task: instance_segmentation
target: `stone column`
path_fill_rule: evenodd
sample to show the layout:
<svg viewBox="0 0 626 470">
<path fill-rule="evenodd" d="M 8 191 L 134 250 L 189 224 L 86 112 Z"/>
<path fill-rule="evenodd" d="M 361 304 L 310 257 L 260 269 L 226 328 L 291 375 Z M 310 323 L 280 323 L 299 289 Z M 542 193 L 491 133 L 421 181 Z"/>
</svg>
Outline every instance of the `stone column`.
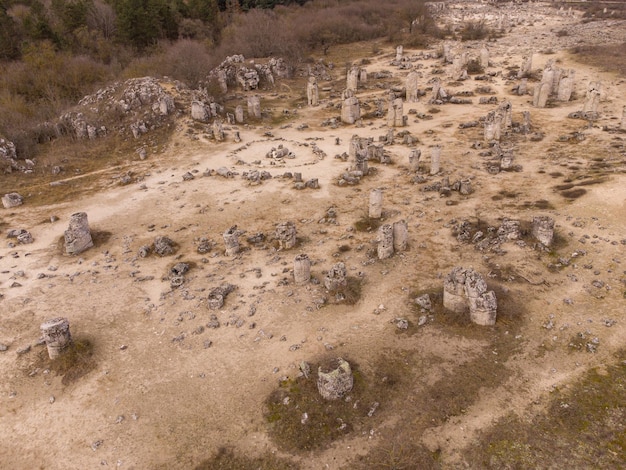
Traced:
<svg viewBox="0 0 626 470">
<path fill-rule="evenodd" d="M 223 235 L 226 251 L 226 255 L 229 256 L 237 254 L 239 252 L 240 248 L 238 237 L 239 237 L 240 233 L 237 229 L 237 225 L 234 225 L 224 232 Z"/>
<path fill-rule="evenodd" d="M 310 279 L 310 269 L 311 263 L 309 258 L 307 254 L 298 254 L 294 259 L 294 280 L 296 284 L 302 284 L 307 283 Z"/>
<path fill-rule="evenodd" d="M 406 251 L 408 240 L 408 225 L 405 220 L 401 220 L 393 223 L 393 252 L 399 252 Z"/>
<path fill-rule="evenodd" d="M 319 93 L 317 81 L 316 77 L 309 77 L 307 88 L 307 101 L 309 106 L 317 106 L 319 103 Z"/>
<path fill-rule="evenodd" d="M 421 156 L 421 150 L 419 149 L 412 149 L 409 155 L 409 167 L 410 171 L 416 171 L 419 169 L 419 165 Z"/>
<path fill-rule="evenodd" d="M 480 51 L 480 66 L 485 70 L 488 68 L 489 64 L 489 52 L 486 46 L 487 45 L 483 45 Z"/>
<path fill-rule="evenodd" d="M 337 360 L 332 362 L 329 368 L 324 369 L 320 366 L 318 369 L 317 387 L 320 394 L 324 399 L 331 400 L 335 400 L 340 398 L 352 389 L 353 385 L 353 375 L 349 363 L 341 358 L 337 358 Z"/>
<path fill-rule="evenodd" d="M 351 91 L 356 92 L 358 88 L 359 68 L 357 67 L 351 67 L 348 72 L 347 75 L 347 80 L 346 89 Z"/>
<path fill-rule="evenodd" d="M 240 105 L 238 105 L 235 109 L 235 119 L 237 123 L 243 123 L 244 121 L 244 111 L 242 106 Z"/>
<path fill-rule="evenodd" d="M 459 193 L 462 195 L 468 195 L 472 193 L 471 180 L 463 180 L 460 182 Z"/>
<path fill-rule="evenodd" d="M 192 119 L 198 121 L 202 122 L 206 122 L 209 120 L 210 114 L 207 109 L 203 102 L 197 101 L 192 101 L 191 106 L 191 115 Z"/>
<path fill-rule="evenodd" d="M 353 124 L 360 119 L 360 109 L 358 99 L 356 98 L 351 90 L 346 90 L 343 95 L 343 99 L 341 113 L 341 119 L 343 123 L 349 124 Z"/>
<path fill-rule="evenodd" d="M 69 321 L 65 318 L 60 317 L 45 321 L 40 327 L 42 335 L 47 347 L 49 358 L 54 359 L 58 357 L 72 344 L 72 340 L 70 332 Z"/>
<path fill-rule="evenodd" d="M 532 224 L 532 235 L 542 244 L 547 247 L 551 245 L 553 240 L 554 232 L 554 226 L 555 222 L 554 219 L 548 216 L 539 216 L 533 217 Z"/>
<path fill-rule="evenodd" d="M 575 72 L 572 68 L 569 72 L 568 76 L 564 77 L 560 80 L 557 95 L 557 99 L 560 101 L 566 102 L 570 100 L 574 89 L 575 79 Z"/>
<path fill-rule="evenodd" d="M 213 135 L 216 142 L 222 142 L 224 139 L 224 133 L 222 123 L 217 119 L 216 119 L 213 124 Z"/>
<path fill-rule="evenodd" d="M 431 148 L 431 162 L 430 175 L 436 175 L 440 170 L 440 158 L 441 148 L 440 146 L 436 146 Z"/>
<path fill-rule="evenodd" d="M 473 323 L 483 326 L 487 326 L 494 325 L 496 321 L 497 309 L 497 300 L 494 291 L 489 291 L 481 294 L 475 298 L 469 298 L 469 304 L 470 318 Z"/>
<path fill-rule="evenodd" d="M 81 253 L 89 248 L 93 246 L 93 242 L 89 227 L 87 215 L 85 212 L 78 212 L 71 216 L 68 229 L 64 232 L 65 246 L 65 250 L 67 254 L 74 255 Z"/>
<path fill-rule="evenodd" d="M 397 61 L 401 61 L 403 57 L 403 47 L 404 46 L 400 45 L 396 47 L 396 56 L 395 60 Z"/>
<path fill-rule="evenodd" d="M 248 115 L 253 117 L 257 119 L 261 119 L 261 109 L 260 98 L 258 95 L 248 96 L 247 103 L 248 111 Z"/>
<path fill-rule="evenodd" d="M 622 110 L 622 114 L 621 121 L 620 129 L 626 131 L 626 106 L 624 106 Z"/>
<path fill-rule="evenodd" d="M 583 114 L 597 115 L 601 92 L 601 82 L 591 82 L 588 86 L 587 94 L 585 103 L 583 109 Z"/>
<path fill-rule="evenodd" d="M 382 217 L 382 208 L 383 194 L 381 189 L 374 189 L 370 191 L 369 206 L 369 218 L 378 219 Z"/>
<path fill-rule="evenodd" d="M 391 224 L 384 224 L 378 229 L 377 242 L 378 242 L 377 249 L 377 254 L 379 259 L 384 259 L 388 258 L 392 256 L 394 252 L 393 227 Z"/>
<path fill-rule="evenodd" d="M 18 193 L 6 193 L 2 198 L 2 202 L 3 206 L 7 209 L 19 206 L 23 203 L 23 197 Z"/>
<path fill-rule="evenodd" d="M 414 69 L 407 75 L 405 83 L 406 93 L 406 98 L 407 102 L 419 102 L 418 91 L 418 81 L 419 75 Z"/>
<path fill-rule="evenodd" d="M 522 78 L 526 77 L 531 73 L 532 69 L 532 53 L 530 56 L 526 57 L 523 58 L 523 62 L 521 67 L 518 73 L 518 78 Z"/>
</svg>

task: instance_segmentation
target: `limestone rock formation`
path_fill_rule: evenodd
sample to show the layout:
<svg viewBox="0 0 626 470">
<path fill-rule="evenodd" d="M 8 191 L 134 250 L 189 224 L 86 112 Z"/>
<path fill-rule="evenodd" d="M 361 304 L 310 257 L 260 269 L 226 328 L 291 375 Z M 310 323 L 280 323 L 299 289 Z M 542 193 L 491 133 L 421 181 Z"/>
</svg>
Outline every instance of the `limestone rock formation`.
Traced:
<svg viewBox="0 0 626 470">
<path fill-rule="evenodd" d="M 461 267 L 455 267 L 444 280 L 443 299 L 444 307 L 458 313 L 464 313 L 468 311 L 471 321 L 479 325 L 491 325 L 495 324 L 497 311 L 497 301 L 494 291 L 489 291 L 486 283 L 481 275 L 472 269 L 465 269 Z"/>
<path fill-rule="evenodd" d="M 311 262 L 307 254 L 298 254 L 294 259 L 294 280 L 296 284 L 303 284 L 309 281 L 311 277 L 310 272 Z"/>
<path fill-rule="evenodd" d="M 335 292 L 343 290 L 347 285 L 347 271 L 344 263 L 341 262 L 336 264 L 329 270 L 324 279 L 324 285 L 327 290 L 331 292 Z"/>
<path fill-rule="evenodd" d="M 55 359 L 63 354 L 72 344 L 69 322 L 66 318 L 59 317 L 57 318 L 50 319 L 41 324 L 41 332 L 47 347 L 48 354 L 50 359 Z"/>
<path fill-rule="evenodd" d="M 10 193 L 6 194 L 2 197 L 2 201 L 3 207 L 7 209 L 19 206 L 23 204 L 23 197 L 19 193 Z"/>
<path fill-rule="evenodd" d="M 67 254 L 74 255 L 81 253 L 89 248 L 93 246 L 93 242 L 89 227 L 87 215 L 85 212 L 79 212 L 72 215 L 70 219 L 69 226 L 64 235 L 65 245 L 65 250 Z"/>
<path fill-rule="evenodd" d="M 318 373 L 317 386 L 320 394 L 324 399 L 331 400 L 339 399 L 353 388 L 354 380 L 350 364 L 342 358 L 338 358 L 332 362 L 328 368 L 318 367 Z"/>
<path fill-rule="evenodd" d="M 537 216 L 533 217 L 532 224 L 532 235 L 542 244 L 547 247 L 551 246 L 553 240 L 554 234 L 554 226 L 555 222 L 554 219 L 548 216 Z"/>
<path fill-rule="evenodd" d="M 295 224 L 291 221 L 285 221 L 277 224 L 275 232 L 275 238 L 278 240 L 280 249 L 289 249 L 293 248 L 296 244 L 297 238 L 297 233 Z"/>
</svg>

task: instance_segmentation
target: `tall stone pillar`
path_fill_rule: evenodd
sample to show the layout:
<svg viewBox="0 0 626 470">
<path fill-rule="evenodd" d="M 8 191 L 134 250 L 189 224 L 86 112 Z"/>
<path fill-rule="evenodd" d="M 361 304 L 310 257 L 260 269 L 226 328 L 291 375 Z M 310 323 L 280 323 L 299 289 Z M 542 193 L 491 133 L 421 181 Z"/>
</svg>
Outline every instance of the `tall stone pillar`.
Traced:
<svg viewBox="0 0 626 470">
<path fill-rule="evenodd" d="M 64 232 L 65 246 L 65 250 L 67 254 L 74 255 L 81 253 L 89 248 L 93 246 L 93 242 L 89 227 L 87 215 L 85 212 L 78 212 L 71 216 L 68 229 Z"/>
<path fill-rule="evenodd" d="M 369 206 L 369 218 L 378 219 L 382 217 L 382 208 L 383 194 L 381 189 L 374 189 L 370 191 Z"/>
<path fill-rule="evenodd" d="M 69 321 L 65 318 L 60 317 L 48 320 L 41 324 L 41 332 L 47 347 L 49 358 L 54 359 L 60 356 L 72 344 L 72 340 L 70 332 Z"/>
<path fill-rule="evenodd" d="M 310 269 L 311 263 L 309 258 L 307 254 L 298 254 L 294 259 L 294 280 L 296 284 L 304 284 L 310 280 Z"/>
</svg>

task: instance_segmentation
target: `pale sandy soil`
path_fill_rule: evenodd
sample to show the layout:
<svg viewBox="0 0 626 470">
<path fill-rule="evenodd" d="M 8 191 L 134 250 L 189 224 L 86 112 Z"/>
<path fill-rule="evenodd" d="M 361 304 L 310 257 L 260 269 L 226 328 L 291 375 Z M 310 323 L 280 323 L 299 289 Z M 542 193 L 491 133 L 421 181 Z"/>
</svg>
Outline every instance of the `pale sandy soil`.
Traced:
<svg viewBox="0 0 626 470">
<path fill-rule="evenodd" d="M 552 49 L 553 54 L 535 53 L 533 69 L 541 69 L 549 59 L 557 59 L 562 68 L 576 68 L 576 99 L 557 107 L 534 109 L 531 95 L 519 97 L 508 92 L 515 85 L 498 74 L 490 84 L 499 98 L 512 101 L 514 122 L 528 109 L 536 130 L 546 133 L 542 141 L 532 142 L 522 135 L 507 141 L 523 171 L 490 175 L 472 142 L 482 139 L 482 128 L 459 130 L 458 124 L 484 116 L 494 105 L 460 105 L 446 104 L 428 121 L 409 116 L 408 130 L 420 139 L 418 146 L 426 157 L 432 144 L 442 145 L 442 174 L 428 180 L 472 178 L 474 194 L 444 198 L 413 183 L 407 170 L 409 147 L 397 143 L 388 147 L 393 165 L 371 164 L 379 170 L 356 186 L 338 187 L 334 182 L 348 164 L 332 157 L 347 150 L 351 135 L 376 138 L 386 133 L 385 119 L 365 120 L 363 126 L 319 127 L 323 119 L 339 113 L 325 108 L 329 96 L 322 91 L 320 108 L 302 108 L 288 129 L 271 129 L 277 140 L 262 136 L 267 128 L 238 126 L 243 142 L 236 145 L 229 130 L 225 142 L 192 141 L 181 131 L 164 154 L 148 155 L 153 167 L 140 184 L 117 186 L 72 202 L 41 207 L 24 206 L 1 213 L 10 228 L 26 228 L 34 235 L 34 245 L 0 248 L 0 341 L 10 348 L 0 354 L 0 467 L 18 469 L 191 468 L 226 444 L 250 456 L 276 450 L 266 431 L 262 404 L 283 375 L 296 376 L 299 362 L 325 356 L 327 344 L 334 346 L 333 354 L 356 358 L 365 372 L 384 352 L 409 351 L 432 365 L 416 380 L 415 393 L 473 358 L 498 356 L 481 341 L 445 334 L 427 323 L 411 335 L 398 335 L 389 320 L 403 316 L 418 322 L 408 291 L 442 288 L 442 278 L 456 265 L 475 268 L 486 276 L 495 264 L 512 268 L 516 281 L 499 280 L 525 309 L 521 333 L 509 339 L 522 347 L 502 365 L 514 373 L 498 388 L 486 389 L 467 411 L 425 431 L 421 442 L 432 450 L 440 449 L 447 466 L 461 465 L 461 449 L 500 416 L 511 411 L 527 416 L 541 409 L 552 388 L 569 383 L 586 370 L 607 360 L 616 349 L 623 347 L 626 330 L 624 287 L 626 255 L 625 134 L 605 132 L 602 126 L 617 127 L 626 95 L 626 81 L 575 62 L 561 48 L 573 37 L 558 38 L 549 32 L 580 22 L 576 17 L 547 15 L 513 28 L 510 34 L 489 44 L 493 72 L 520 65 L 524 53 Z M 557 234 L 568 243 L 557 255 L 567 257 L 582 249 L 587 252 L 561 272 L 546 269 L 555 258 L 509 242 L 502 257 L 459 244 L 450 232 L 449 220 L 477 216 L 496 226 L 502 216 L 528 221 L 540 213 L 555 217 Z M 66 385 L 43 365 L 45 346 L 36 345 L 41 321 L 54 316 L 68 317 L 74 337 L 92 342 L 96 367 L 83 378 Z M 410 250 L 385 261 L 367 262 L 376 234 L 352 230 L 354 222 L 366 214 L 369 190 L 383 187 L 386 221 L 405 219 L 409 225 Z M 315 279 L 339 260 L 347 264 L 349 275 L 363 277 L 363 296 L 355 306 L 330 305 L 317 309 L 315 300 L 325 295 L 323 284 L 293 285 L 293 257 L 302 251 L 311 257 Z M 378 426 L 370 436 L 354 435 L 319 453 L 293 457 L 306 469 L 337 468 L 376 445 Z M 78 257 L 63 255 L 61 238 L 72 212 L 87 211 L 92 229 L 111 236 Z M 321 189 L 296 191 L 291 180 L 275 178 L 253 187 L 240 178 L 202 177 L 203 170 L 222 166 L 241 172 L 258 167 L 278 176 L 289 170 L 319 179 Z M 598 157 L 610 162 L 602 184 L 587 186 L 585 195 L 570 202 L 552 188 L 570 174 L 584 174 Z M 260 231 L 271 236 L 276 222 L 294 220 L 300 243 L 290 252 L 246 245 L 245 237 Z M 586 121 L 566 119 L 567 114 L 581 109 L 588 81 L 602 80 L 601 118 L 589 128 Z M 222 327 L 191 333 L 209 320 L 206 292 L 224 281 L 238 286 L 217 314 Z M 176 256 L 137 258 L 138 248 L 163 234 L 180 244 Z M 221 234 L 235 223 L 245 232 L 241 255 L 225 257 Z M 588 330 L 601 341 L 596 354 L 568 351 L 570 336 Z M 176 260 L 194 263 L 183 287 L 173 290 L 162 278 Z M 391 70 L 399 85 L 406 72 L 390 66 L 390 47 L 372 59 L 367 71 Z M 281 142 L 297 156 L 275 166 L 264 154 Z M 371 79 L 357 95 L 367 102 L 386 95 Z M 426 88 L 432 66 L 442 67 L 440 58 L 416 61 L 423 65 L 421 87 Z M 216 245 L 208 255 L 198 255 L 194 241 L 201 237 L 212 239 Z M 379 428 L 392 428 L 402 410 L 386 409 Z M 577 144 L 558 142 L 559 135 L 582 131 L 587 139 Z M 317 223 L 332 205 L 337 208 L 337 226 Z M 555 209 L 541 210 L 522 206 L 545 198 Z M 404 107 L 428 114 L 432 107 L 423 100 Z M 469 80 L 450 90 L 471 90 L 485 83 Z M 328 156 L 321 160 L 311 152 L 311 137 Z M 518 193 L 514 198 L 491 199 L 502 190 Z M 243 327 L 225 325 L 231 317 L 243 319 Z M 193 181 L 182 181 L 183 173 L 198 170 Z M 31 352 L 17 356 L 16 349 L 32 344 Z M 553 314 L 555 330 L 541 327 Z M 606 317 L 618 321 L 610 329 L 601 323 Z M 290 100 L 303 96 L 293 84 Z M 610 27 L 618 34 L 626 28 L 619 23 Z M 592 287 L 593 280 L 602 280 L 607 287 Z M 385 309 L 378 316 L 372 312 L 383 303 Z M 255 316 L 247 316 L 251 305 L 257 306 Z M 339 253 L 341 244 L 352 250 Z M 171 341 L 184 332 L 183 341 Z M 310 128 L 295 130 L 303 122 Z"/>
</svg>

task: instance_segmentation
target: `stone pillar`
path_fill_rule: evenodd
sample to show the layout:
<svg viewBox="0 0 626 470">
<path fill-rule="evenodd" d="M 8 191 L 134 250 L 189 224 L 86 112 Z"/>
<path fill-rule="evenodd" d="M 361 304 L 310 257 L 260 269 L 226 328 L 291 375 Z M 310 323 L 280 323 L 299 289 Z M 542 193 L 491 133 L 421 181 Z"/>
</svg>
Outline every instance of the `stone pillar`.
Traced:
<svg viewBox="0 0 626 470">
<path fill-rule="evenodd" d="M 444 280 L 443 289 L 443 304 L 444 308 L 457 313 L 465 313 L 468 309 L 465 291 L 466 271 L 461 267 L 455 267 L 446 277 Z"/>
<path fill-rule="evenodd" d="M 505 129 L 510 129 L 512 126 L 512 105 L 510 101 L 506 100 L 499 105 L 498 110 L 502 117 L 501 122 L 501 126 Z"/>
<path fill-rule="evenodd" d="M 319 94 L 317 81 L 316 77 L 309 77 L 307 88 L 307 101 L 309 106 L 317 106 L 319 103 Z"/>
<path fill-rule="evenodd" d="M 247 103 L 248 111 L 248 115 L 253 117 L 257 119 L 261 119 L 261 109 L 260 98 L 258 95 L 248 96 Z"/>
<path fill-rule="evenodd" d="M 395 60 L 397 61 L 401 61 L 403 57 L 403 47 L 404 46 L 400 45 L 396 47 L 396 56 Z"/>
<path fill-rule="evenodd" d="M 412 149 L 409 155 L 409 167 L 410 171 L 416 171 L 419 169 L 419 165 L 421 156 L 421 150 L 419 149 Z"/>
<path fill-rule="evenodd" d="M 292 248 L 296 245 L 297 237 L 296 225 L 291 221 L 281 222 L 282 223 L 277 224 L 275 232 L 275 237 L 279 243 L 280 249 L 288 249 Z"/>
<path fill-rule="evenodd" d="M 78 212 L 71 216 L 68 229 L 64 232 L 65 246 L 65 250 L 67 254 L 74 255 L 81 253 L 89 248 L 93 246 L 93 242 L 89 227 L 87 215 L 85 212 Z"/>
<path fill-rule="evenodd" d="M 537 216 L 533 217 L 532 224 L 532 235 L 542 244 L 547 247 L 551 245 L 553 240 L 554 232 L 554 219 L 548 216 Z"/>
<path fill-rule="evenodd" d="M 335 292 L 343 290 L 347 285 L 347 278 L 346 280 L 347 271 L 344 263 L 341 262 L 336 264 L 329 270 L 324 279 L 324 285 L 327 290 L 331 292 Z"/>
<path fill-rule="evenodd" d="M 533 97 L 533 106 L 540 108 L 545 108 L 548 99 L 550 95 L 551 89 L 551 84 L 546 82 L 541 82 L 535 86 Z"/>
<path fill-rule="evenodd" d="M 407 102 L 419 102 L 418 91 L 418 81 L 419 77 L 418 73 L 413 69 L 407 76 L 405 81 L 406 97 Z"/>
<path fill-rule="evenodd" d="M 341 358 L 338 358 L 332 362 L 329 368 L 324 369 L 320 366 L 318 369 L 317 387 L 320 394 L 324 399 L 331 400 L 335 400 L 340 398 L 352 389 L 354 378 L 349 363 Z"/>
<path fill-rule="evenodd" d="M 216 142 L 222 142 L 224 139 L 224 133 L 222 123 L 217 119 L 216 119 L 213 124 L 213 135 Z"/>
<path fill-rule="evenodd" d="M 383 194 L 381 189 L 374 189 L 370 191 L 369 204 L 369 218 L 374 219 L 378 219 L 382 217 L 382 208 Z"/>
<path fill-rule="evenodd" d="M 346 89 L 351 91 L 356 92 L 358 88 L 359 71 L 359 67 L 351 67 L 348 71 L 347 76 L 347 80 Z"/>
<path fill-rule="evenodd" d="M 226 94 L 228 90 L 227 82 L 227 78 L 226 71 L 224 70 L 220 70 L 217 77 L 218 83 L 220 87 L 221 93 Z"/>
<path fill-rule="evenodd" d="M 600 100 L 601 90 L 601 82 L 589 82 L 586 98 L 583 109 L 583 114 L 597 115 Z"/>
<path fill-rule="evenodd" d="M 518 78 L 524 78 L 528 76 L 531 72 L 532 70 L 532 53 L 531 55 L 523 58 L 523 62 L 521 67 L 518 73 Z"/>
<path fill-rule="evenodd" d="M 558 101 L 566 102 L 570 100 L 574 89 L 575 81 L 575 72 L 572 68 L 569 72 L 568 76 L 561 78 L 558 88 L 557 97 Z"/>
<path fill-rule="evenodd" d="M 235 109 L 235 119 L 237 123 L 243 123 L 244 121 L 244 111 L 242 106 L 240 105 L 238 105 Z"/>
<path fill-rule="evenodd" d="M 489 52 L 486 46 L 487 45 L 483 45 L 480 51 L 480 56 L 479 63 L 480 61 L 480 66 L 485 70 L 488 68 L 489 64 Z"/>
<path fill-rule="evenodd" d="M 462 195 L 468 195 L 472 193 L 471 181 L 469 180 L 463 180 L 460 182 L 459 193 Z"/>
<path fill-rule="evenodd" d="M 626 131 L 626 106 L 624 106 L 622 110 L 622 114 L 621 121 L 620 129 Z"/>
<path fill-rule="evenodd" d="M 343 99 L 341 113 L 341 119 L 343 123 L 349 124 L 353 124 L 360 119 L 360 109 L 358 99 L 356 98 L 351 90 L 346 90 L 343 95 Z"/>
<path fill-rule="evenodd" d="M 363 68 L 360 68 L 359 70 L 359 74 L 358 81 L 363 84 L 367 82 L 367 70 Z"/>
<path fill-rule="evenodd" d="M 239 252 L 240 248 L 238 237 L 239 237 L 240 233 L 237 229 L 237 225 L 234 225 L 224 232 L 223 235 L 226 251 L 226 255 L 229 256 L 237 254 Z"/>
<path fill-rule="evenodd" d="M 207 109 L 203 102 L 197 101 L 192 101 L 191 106 L 191 115 L 192 119 L 198 121 L 202 122 L 206 122 L 209 120 L 210 114 Z"/>
<path fill-rule="evenodd" d="M 399 252 L 406 251 L 408 240 L 408 225 L 405 220 L 401 220 L 393 223 L 393 252 Z"/>
<path fill-rule="evenodd" d="M 436 146 L 431 148 L 431 162 L 430 175 L 436 175 L 440 170 L 440 158 L 441 148 L 440 146 Z"/>
<path fill-rule="evenodd" d="M 42 335 L 47 347 L 49 358 L 54 359 L 58 357 L 72 344 L 72 340 L 70 332 L 70 328 L 68 319 L 60 317 L 45 321 L 40 327 Z"/>
<path fill-rule="evenodd" d="M 298 254 L 294 259 L 294 280 L 296 284 L 302 284 L 307 283 L 310 279 L 310 269 L 311 263 L 309 258 L 307 254 Z"/>
<path fill-rule="evenodd" d="M 384 259 L 388 258 L 392 256 L 394 252 L 393 227 L 391 224 L 384 224 L 378 229 L 377 240 L 377 254 L 379 259 Z"/>
</svg>

